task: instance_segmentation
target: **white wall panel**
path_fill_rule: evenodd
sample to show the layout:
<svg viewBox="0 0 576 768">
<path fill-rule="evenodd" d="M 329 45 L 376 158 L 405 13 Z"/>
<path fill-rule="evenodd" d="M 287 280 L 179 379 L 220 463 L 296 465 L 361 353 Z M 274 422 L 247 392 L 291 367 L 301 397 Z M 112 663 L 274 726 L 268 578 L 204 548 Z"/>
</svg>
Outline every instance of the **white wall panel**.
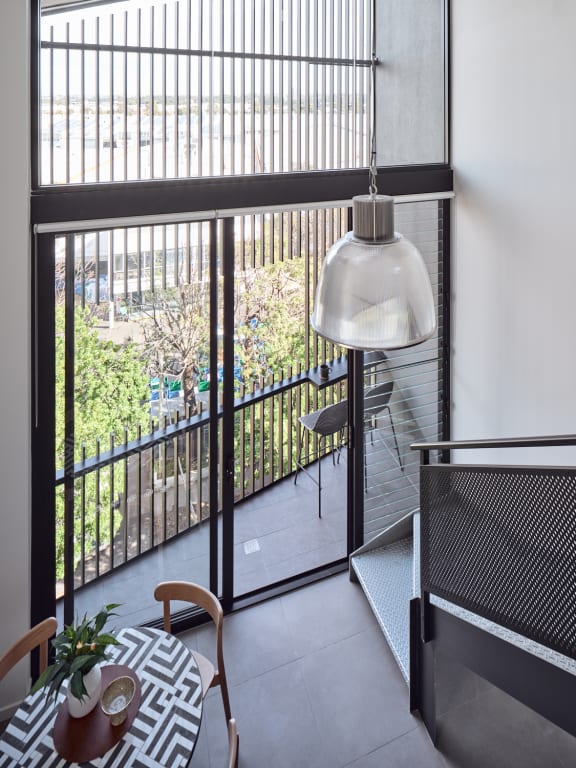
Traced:
<svg viewBox="0 0 576 768">
<path fill-rule="evenodd" d="M 576 240 L 573 233 L 576 214 L 576 92 L 573 75 L 576 70 L 576 5 L 570 0 L 543 3 L 539 0 L 453 0 L 452 111 L 453 162 L 456 182 L 454 241 L 453 421 L 455 439 L 576 433 L 576 298 Z M 555 461 L 568 455 L 547 453 L 546 461 Z"/>
<path fill-rule="evenodd" d="M 0 651 L 4 650 L 29 627 L 30 606 L 29 595 L 30 445 L 29 441 L 30 339 L 28 212 L 29 182 L 29 120 L 27 3 L 20 0 L 3 0 L 0 9 L 0 100 L 4 107 L 4 115 L 0 130 L 0 226 L 1 238 L 0 261 L 3 277 L 0 283 L 0 351 L 2 362 L 2 374 L 0 378 L 0 586 Z M 3 683 L 0 689 L 0 720 L 10 713 L 10 706 L 25 694 L 28 668 L 24 662 Z"/>
</svg>

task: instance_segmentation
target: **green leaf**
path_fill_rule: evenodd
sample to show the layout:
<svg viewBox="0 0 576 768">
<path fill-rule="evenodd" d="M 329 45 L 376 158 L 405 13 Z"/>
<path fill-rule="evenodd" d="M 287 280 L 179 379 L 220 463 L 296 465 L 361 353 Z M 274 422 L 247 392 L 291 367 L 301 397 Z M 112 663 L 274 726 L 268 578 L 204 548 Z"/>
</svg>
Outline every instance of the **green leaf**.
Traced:
<svg viewBox="0 0 576 768">
<path fill-rule="evenodd" d="M 48 683 L 53 677 L 56 673 L 54 667 L 48 666 L 42 673 L 31 688 L 31 693 L 34 694 Z"/>
<path fill-rule="evenodd" d="M 52 680 L 49 685 L 49 696 L 56 696 L 61 686 L 64 681 L 68 676 L 68 668 L 59 670 L 55 676 Z"/>
<path fill-rule="evenodd" d="M 70 673 L 74 674 L 80 670 L 85 670 L 91 661 L 92 657 L 88 655 L 83 655 L 75 658 L 72 662 L 70 668 Z"/>
<path fill-rule="evenodd" d="M 93 643 L 94 642 L 100 645 L 119 645 L 119 641 L 117 639 L 114 635 L 105 633 L 98 636 L 93 639 Z"/>
<path fill-rule="evenodd" d="M 84 676 L 81 672 L 77 672 L 72 675 L 70 682 L 70 686 L 71 694 L 80 700 L 87 695 L 87 691 L 84 682 Z"/>
</svg>

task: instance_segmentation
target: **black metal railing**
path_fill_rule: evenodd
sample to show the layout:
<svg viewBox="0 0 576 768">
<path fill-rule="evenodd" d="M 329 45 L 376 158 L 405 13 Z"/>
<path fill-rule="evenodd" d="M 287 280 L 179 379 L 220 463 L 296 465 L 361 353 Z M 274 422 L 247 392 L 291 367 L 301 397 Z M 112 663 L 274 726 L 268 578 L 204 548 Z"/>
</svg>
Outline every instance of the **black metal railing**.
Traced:
<svg viewBox="0 0 576 768">
<path fill-rule="evenodd" d="M 70 508 L 70 498 L 65 498 L 65 482 L 73 489 L 74 586 L 79 587 L 202 523 L 210 515 L 210 488 L 218 487 L 224 468 L 221 454 L 218 462 L 210 461 L 209 393 L 196 391 L 193 408 L 183 394 L 182 374 L 166 375 L 161 371 L 151 400 L 142 402 L 138 416 L 131 415 L 129 432 L 122 424 L 111 435 L 94 438 L 90 429 L 86 444 L 80 444 L 79 430 L 70 432 L 69 442 L 76 446 L 68 475 L 63 463 L 55 478 L 57 509 Z M 347 396 L 344 376 L 336 384 L 321 388 L 310 383 L 310 374 L 321 362 L 337 358 L 343 350 L 313 334 L 308 322 L 318 270 L 324 250 L 346 227 L 345 208 L 270 212 L 234 217 L 238 238 L 234 245 L 239 296 L 246 297 L 252 280 L 271 267 L 287 280 L 298 297 L 300 319 L 291 333 L 302 339 L 294 365 L 248 377 L 246 366 L 229 372 L 235 378 L 234 499 L 240 502 L 294 472 L 298 447 L 298 417 Z M 65 302 L 65 283 L 74 281 L 72 304 L 93 317 L 100 340 L 113 337 L 138 348 L 138 336 L 152 311 L 169 311 L 170 303 L 154 305 L 165 292 L 193 279 L 202 286 L 210 279 L 210 237 L 204 221 L 86 232 L 54 237 L 57 306 Z M 403 434 L 399 442 L 438 435 L 438 339 L 434 339 L 414 350 L 400 350 L 386 356 L 381 374 L 395 379 L 394 421 Z M 417 506 L 417 467 L 390 461 L 384 442 L 370 442 L 371 461 L 366 476 L 366 537 L 379 529 L 393 509 Z M 442 204 L 435 201 L 399 204 L 402 229 L 424 252 L 436 293 L 440 292 Z M 82 374 L 84 337 L 77 337 L 79 386 L 90 370 Z M 109 424 L 116 407 L 113 395 L 106 416 Z M 71 317 L 70 324 L 83 329 L 82 319 Z M 378 376 L 372 372 L 365 386 L 375 383 Z M 219 424 L 217 433 L 219 446 L 223 443 Z M 65 273 L 64 264 L 70 262 L 74 268 Z M 317 446 L 304 445 L 305 455 Z M 202 317 L 200 296 L 197 316 Z M 152 310 L 141 303 L 150 300 Z M 117 389 L 125 389 L 121 378 Z"/>
<path fill-rule="evenodd" d="M 107 450 L 100 450 L 99 442 L 94 456 L 84 456 L 72 469 L 77 500 L 74 537 L 79 546 L 74 587 L 80 587 L 201 523 L 209 517 L 208 488 L 211 472 L 222 478 L 223 468 L 221 459 L 217 468 L 209 467 L 208 427 L 210 416 L 208 410 L 200 408 L 199 414 L 189 416 L 176 410 L 152 423 L 150 433 L 128 441 L 126 432 L 120 441 L 113 435 Z M 235 501 L 240 501 L 288 476 L 294 471 L 299 441 L 298 417 L 303 413 L 346 398 L 346 380 L 342 377 L 331 385 L 320 390 L 311 382 L 307 371 L 288 371 L 285 378 L 275 382 L 273 377 L 241 394 L 235 401 L 236 424 L 235 437 L 237 459 L 234 474 Z M 59 470 L 56 479 L 56 493 L 64 493 L 65 470 Z M 90 510 L 85 507 L 86 487 L 92 485 L 90 498 L 96 500 L 96 510 Z M 104 488 L 109 502 L 105 508 L 97 503 L 104 495 Z M 120 492 L 114 493 L 116 476 L 121 476 Z M 58 585 L 57 592 L 62 595 L 63 585 Z"/>
</svg>

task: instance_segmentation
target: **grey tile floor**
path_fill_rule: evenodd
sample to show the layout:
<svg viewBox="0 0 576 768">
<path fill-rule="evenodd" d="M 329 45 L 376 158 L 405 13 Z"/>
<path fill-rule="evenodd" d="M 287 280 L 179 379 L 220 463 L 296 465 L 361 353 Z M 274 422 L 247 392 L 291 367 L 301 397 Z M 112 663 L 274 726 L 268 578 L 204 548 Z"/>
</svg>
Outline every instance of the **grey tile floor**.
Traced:
<svg viewBox="0 0 576 768">
<path fill-rule="evenodd" d="M 574 768 L 576 764 L 576 739 L 456 663 L 440 655 L 437 660 L 438 749 L 434 747 L 419 717 L 409 712 L 407 687 L 359 585 L 350 582 L 345 572 L 225 617 L 225 655 L 233 717 L 237 718 L 240 736 L 240 768 Z M 226 726 L 219 690 L 214 688 L 206 698 L 200 737 L 189 768 L 215 768 L 226 765 Z M 192 647 L 209 654 L 212 644 L 212 628 L 208 625 L 179 635 Z"/>
<path fill-rule="evenodd" d="M 438 732 L 438 746 L 447 768 L 574 768 L 576 764 L 576 738 L 561 729 L 443 654 L 436 653 L 437 691 L 436 696 Z"/>
<path fill-rule="evenodd" d="M 343 449 L 341 463 L 334 465 L 330 456 L 323 459 L 322 520 L 318 516 L 318 489 L 306 473 L 300 473 L 296 484 L 291 476 L 237 505 L 234 512 L 234 592 L 238 596 L 346 557 L 347 451 Z M 92 615 L 104 604 L 114 601 L 123 605 L 117 626 L 127 626 L 147 622 L 159 615 L 159 608 L 152 598 L 154 586 L 161 580 L 184 579 L 208 585 L 209 579 L 209 525 L 205 522 L 180 536 L 169 540 L 156 549 L 78 590 L 75 595 L 75 613 Z M 368 457 L 371 450 L 378 451 L 383 471 L 373 479 L 366 497 L 366 536 L 372 536 L 417 502 L 414 484 L 418 469 L 418 456 L 405 448 L 405 471 L 401 472 L 388 444 L 376 439 L 374 445 L 367 441 Z M 57 616 L 62 623 L 62 608 L 60 604 Z M 313 466 L 311 472 L 314 477 L 318 468 Z"/>
<path fill-rule="evenodd" d="M 408 689 L 359 585 L 350 582 L 345 572 L 225 617 L 224 647 L 232 711 L 238 722 L 240 735 L 240 768 L 574 768 L 576 764 L 576 739 L 443 655 L 436 654 L 437 681 L 438 749 L 432 744 L 419 717 L 408 712 Z M 227 731 L 219 689 L 213 689 L 206 698 L 200 737 L 189 768 L 219 768 L 226 765 Z M 208 655 L 214 643 L 211 624 L 180 634 L 181 640 Z"/>
<path fill-rule="evenodd" d="M 375 768 L 380 765 L 404 768 L 444 768 L 443 758 L 433 747 L 420 720 L 409 712 L 407 687 L 360 587 L 350 582 L 346 572 L 226 617 L 224 648 L 232 711 L 238 722 L 240 737 L 240 768 Z M 214 688 L 206 699 L 200 738 L 190 768 L 215 768 L 226 764 L 226 726 L 219 690 Z M 179 636 L 192 647 L 208 653 L 212 644 L 212 628 L 207 625 Z"/>
</svg>

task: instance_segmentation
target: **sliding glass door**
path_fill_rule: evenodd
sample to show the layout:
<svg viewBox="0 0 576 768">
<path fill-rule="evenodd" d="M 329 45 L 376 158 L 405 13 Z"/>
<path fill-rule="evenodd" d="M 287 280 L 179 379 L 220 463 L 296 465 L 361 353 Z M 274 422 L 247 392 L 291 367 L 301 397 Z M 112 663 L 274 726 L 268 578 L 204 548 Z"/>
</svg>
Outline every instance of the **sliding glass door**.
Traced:
<svg viewBox="0 0 576 768">
<path fill-rule="evenodd" d="M 234 527 L 234 595 L 239 596 L 297 576 L 347 557 L 347 448 L 338 454 L 338 462 L 331 461 L 331 441 L 321 441 L 318 434 L 305 430 L 301 421 L 325 406 L 347 400 L 346 351 L 316 336 L 309 323 L 318 271 L 325 251 L 348 227 L 348 209 L 331 207 L 304 209 L 272 210 L 235 217 L 235 306 L 234 330 L 235 346 L 234 372 L 237 401 L 235 412 L 236 469 Z M 340 364 L 331 381 L 318 385 L 318 366 Z M 321 490 L 318 486 L 319 462 L 324 473 Z M 324 503 L 325 514 L 319 518 L 320 493 Z M 305 469 L 295 475 L 299 459 Z"/>
<path fill-rule="evenodd" d="M 337 436 L 344 447 L 336 454 L 313 433 L 305 434 L 300 419 L 331 404 L 347 401 L 346 352 L 318 338 L 307 323 L 320 259 L 310 246 L 310 235 L 323 226 L 322 251 L 327 232 L 334 237 L 347 226 L 346 208 L 198 221 L 98 228 L 41 235 L 37 261 L 53 286 L 52 302 L 36 328 L 38 349 L 51 350 L 54 390 L 48 381 L 41 385 L 42 409 L 54 407 L 53 450 L 55 475 L 46 478 L 46 492 L 53 497 L 55 593 L 59 613 L 68 623 L 75 613 L 96 612 L 104 602 L 122 603 L 120 622 L 131 624 L 152 621 L 159 612 L 152 598 L 154 584 L 165 579 L 184 579 L 204 584 L 222 597 L 225 602 L 347 557 L 347 429 Z M 335 366 L 332 381 L 318 381 L 319 365 Z M 271 230 L 284 225 L 283 244 L 270 247 Z M 321 460 L 324 476 L 321 491 L 316 483 Z M 50 441 L 50 430 L 40 429 L 39 439 Z M 318 516 L 321 492 L 325 513 Z M 298 460 L 305 469 L 294 477 Z"/>
<path fill-rule="evenodd" d="M 218 518 L 226 501 L 223 403 L 226 393 L 223 362 L 226 344 L 220 333 L 224 320 L 224 237 L 218 237 L 216 222 L 194 222 L 181 224 L 101 229 L 54 236 L 41 258 L 51 258 L 54 290 L 53 323 L 38 324 L 38 344 L 53 348 L 55 422 L 54 427 L 55 480 L 54 484 L 56 596 L 68 621 L 75 611 L 95 611 L 103 601 L 123 603 L 122 618 L 130 624 L 151 620 L 159 613 L 151 597 L 156 580 L 189 579 L 218 590 Z"/>
</svg>

